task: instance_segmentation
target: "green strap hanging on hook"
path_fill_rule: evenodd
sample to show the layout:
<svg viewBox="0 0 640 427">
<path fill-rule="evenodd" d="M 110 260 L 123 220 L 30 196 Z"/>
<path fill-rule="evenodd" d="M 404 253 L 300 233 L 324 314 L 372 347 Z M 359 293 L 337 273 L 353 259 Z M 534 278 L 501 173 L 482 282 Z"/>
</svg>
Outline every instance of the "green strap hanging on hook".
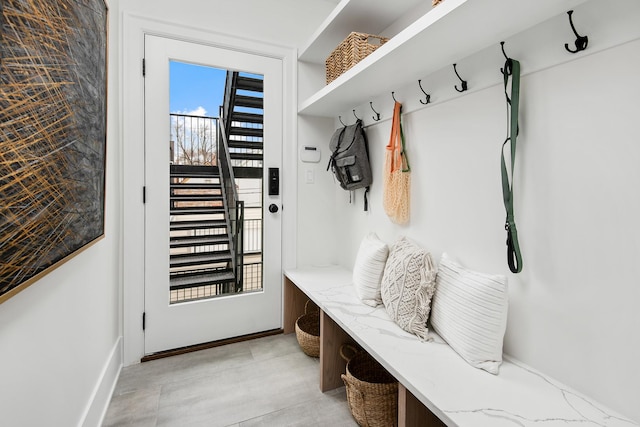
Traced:
<svg viewBox="0 0 640 427">
<path fill-rule="evenodd" d="M 507 58 L 504 69 L 501 70 L 504 78 L 504 85 L 507 104 L 508 128 L 507 137 L 502 146 L 501 159 L 501 168 L 503 199 L 506 212 L 506 219 L 505 228 L 507 232 L 507 256 L 509 268 L 512 273 L 519 273 L 522 269 L 522 261 L 514 215 L 513 202 L 513 191 L 514 169 L 516 154 L 516 140 L 518 132 L 519 99 L 520 91 L 520 63 L 516 60 Z M 504 151 L 507 143 L 510 143 L 510 175 L 506 164 Z M 511 75 L 511 96 L 509 96 L 508 89 L 508 83 Z"/>
</svg>

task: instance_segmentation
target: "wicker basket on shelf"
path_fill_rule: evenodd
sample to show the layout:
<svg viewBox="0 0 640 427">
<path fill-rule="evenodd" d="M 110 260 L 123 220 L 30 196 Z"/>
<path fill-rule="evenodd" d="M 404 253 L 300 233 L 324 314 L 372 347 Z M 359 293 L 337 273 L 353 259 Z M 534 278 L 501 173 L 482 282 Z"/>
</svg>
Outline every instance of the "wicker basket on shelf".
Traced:
<svg viewBox="0 0 640 427">
<path fill-rule="evenodd" d="M 337 78 L 389 40 L 388 38 L 364 33 L 355 32 L 351 32 L 336 48 L 328 57 L 325 62 L 326 68 L 326 83 L 328 84 Z"/>
<path fill-rule="evenodd" d="M 309 312 L 310 300 L 308 300 L 305 305 L 305 314 L 301 316 L 296 320 L 295 327 L 296 337 L 299 344 L 304 353 L 312 357 L 319 357 L 320 351 L 320 327 L 319 312 L 317 309 L 313 311 Z"/>
<path fill-rule="evenodd" d="M 349 345 L 343 345 L 340 350 L 340 354 L 347 363 L 346 374 L 341 375 L 345 384 L 347 399 L 352 415 L 361 427 L 377 427 L 396 426 L 398 418 L 398 381 L 390 374 L 372 357 L 364 351 L 359 351 Z M 348 357 L 347 352 L 353 354 Z"/>
</svg>

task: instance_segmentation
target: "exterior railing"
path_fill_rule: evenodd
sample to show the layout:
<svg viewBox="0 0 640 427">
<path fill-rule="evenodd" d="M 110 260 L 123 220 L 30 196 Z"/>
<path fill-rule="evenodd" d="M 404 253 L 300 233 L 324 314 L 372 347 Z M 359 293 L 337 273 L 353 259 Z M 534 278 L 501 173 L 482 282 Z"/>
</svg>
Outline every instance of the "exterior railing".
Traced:
<svg viewBox="0 0 640 427">
<path fill-rule="evenodd" d="M 244 237 L 244 287 L 243 292 L 258 291 L 262 289 L 262 267 L 263 233 L 262 206 L 245 206 Z"/>
<path fill-rule="evenodd" d="M 233 240 L 235 264 L 235 277 L 236 281 L 235 292 L 242 292 L 244 285 L 244 236 L 244 201 L 238 200 L 237 199 L 235 212 L 236 216 L 235 221 L 235 227 L 232 227 L 233 231 Z"/>
<path fill-rule="evenodd" d="M 182 165 L 200 165 L 215 166 L 217 163 L 217 130 L 219 118 L 213 117 L 199 116 L 170 113 L 171 133 L 170 158 L 171 164 Z"/>
<path fill-rule="evenodd" d="M 261 261 L 257 262 L 245 262 L 244 267 L 244 287 L 243 291 L 246 292 L 259 291 L 263 288 L 262 283 L 262 262 Z"/>
<path fill-rule="evenodd" d="M 244 248 L 245 254 L 258 254 L 262 252 L 262 221 L 261 217 L 262 211 L 261 207 L 245 207 L 244 234 Z"/>
</svg>

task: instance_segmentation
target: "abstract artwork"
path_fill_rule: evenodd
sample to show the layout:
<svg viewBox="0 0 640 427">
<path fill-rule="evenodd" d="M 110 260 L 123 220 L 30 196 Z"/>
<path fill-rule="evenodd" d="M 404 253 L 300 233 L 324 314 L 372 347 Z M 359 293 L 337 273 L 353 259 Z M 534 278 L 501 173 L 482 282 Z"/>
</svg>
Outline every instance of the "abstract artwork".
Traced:
<svg viewBox="0 0 640 427">
<path fill-rule="evenodd" d="M 104 0 L 0 0 L 0 303 L 14 295 L 104 235 L 106 131 L 107 11 Z"/>
</svg>

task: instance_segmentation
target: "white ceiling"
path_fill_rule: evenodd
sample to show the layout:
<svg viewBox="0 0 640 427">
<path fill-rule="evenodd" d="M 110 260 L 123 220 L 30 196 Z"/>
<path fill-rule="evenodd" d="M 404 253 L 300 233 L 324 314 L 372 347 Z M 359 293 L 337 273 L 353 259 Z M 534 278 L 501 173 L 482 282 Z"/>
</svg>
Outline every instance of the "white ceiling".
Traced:
<svg viewBox="0 0 640 427">
<path fill-rule="evenodd" d="M 176 0 L 120 0 L 120 9 L 138 15 L 176 22 L 199 28 L 206 28 L 213 31 L 285 46 L 298 47 L 304 46 L 314 32 L 334 9 L 339 0 L 233 0 L 228 1 L 190 0 L 176 7 Z"/>
</svg>

